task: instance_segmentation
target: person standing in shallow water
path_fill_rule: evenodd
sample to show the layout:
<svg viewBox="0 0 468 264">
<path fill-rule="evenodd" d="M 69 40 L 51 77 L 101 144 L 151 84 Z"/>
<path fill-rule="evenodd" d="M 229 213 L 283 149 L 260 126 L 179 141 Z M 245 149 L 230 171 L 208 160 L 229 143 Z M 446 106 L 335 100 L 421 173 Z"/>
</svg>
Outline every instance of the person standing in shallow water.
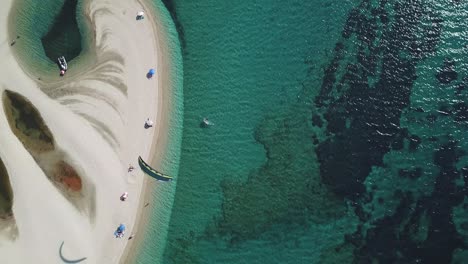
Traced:
<svg viewBox="0 0 468 264">
<path fill-rule="evenodd" d="M 15 41 L 21 37 L 17 36 L 16 36 L 16 39 L 12 40 L 11 44 L 10 42 L 10 46 L 16 45 L 14 44 L 17 42 Z"/>
</svg>

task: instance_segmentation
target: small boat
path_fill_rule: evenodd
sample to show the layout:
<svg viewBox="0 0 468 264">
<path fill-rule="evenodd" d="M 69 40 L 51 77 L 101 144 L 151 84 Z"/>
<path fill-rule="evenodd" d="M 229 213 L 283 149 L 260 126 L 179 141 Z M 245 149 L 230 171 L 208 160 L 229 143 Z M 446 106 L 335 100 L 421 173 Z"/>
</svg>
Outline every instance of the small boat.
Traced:
<svg viewBox="0 0 468 264">
<path fill-rule="evenodd" d="M 201 121 L 201 126 L 204 127 L 212 126 L 214 124 L 207 119 L 209 118 L 203 118 L 202 123 Z"/>
<path fill-rule="evenodd" d="M 64 56 L 60 56 L 62 57 L 58 57 L 58 63 L 60 67 L 60 71 L 61 75 L 64 75 L 68 68 L 67 63 Z"/>
</svg>

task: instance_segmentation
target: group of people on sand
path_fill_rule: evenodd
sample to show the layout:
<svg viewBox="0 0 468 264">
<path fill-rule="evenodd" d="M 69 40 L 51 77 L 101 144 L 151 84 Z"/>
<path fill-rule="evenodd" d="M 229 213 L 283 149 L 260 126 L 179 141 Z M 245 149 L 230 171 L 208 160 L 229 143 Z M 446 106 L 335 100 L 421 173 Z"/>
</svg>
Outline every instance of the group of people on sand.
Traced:
<svg viewBox="0 0 468 264">
<path fill-rule="evenodd" d="M 125 226 L 124 224 L 120 224 L 114 234 L 116 238 L 121 238 L 124 236 L 125 232 Z M 145 121 L 145 125 L 144 125 L 146 129 L 151 128 L 153 125 L 153 120 L 152 122 L 149 118 Z M 128 192 L 124 192 L 120 197 L 120 200 L 123 202 L 127 200 L 128 196 Z M 128 172 L 131 172 L 135 170 L 135 167 L 130 164 L 129 163 Z M 130 240 L 136 235 L 134 234 L 133 234 L 128 237 L 128 240 Z M 145 207 L 149 205 L 149 203 L 147 203 L 146 202 Z"/>
</svg>

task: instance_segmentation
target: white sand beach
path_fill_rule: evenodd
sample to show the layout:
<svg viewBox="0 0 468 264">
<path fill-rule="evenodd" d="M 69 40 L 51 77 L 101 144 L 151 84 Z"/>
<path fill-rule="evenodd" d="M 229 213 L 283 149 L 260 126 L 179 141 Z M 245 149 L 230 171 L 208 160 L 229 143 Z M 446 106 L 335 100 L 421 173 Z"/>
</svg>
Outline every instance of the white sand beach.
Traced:
<svg viewBox="0 0 468 264">
<path fill-rule="evenodd" d="M 10 230 L 0 229 L 0 253 L 3 263 L 58 263 L 86 258 L 80 263 L 118 263 L 124 254 L 127 244 L 144 237 L 138 234 L 133 240 L 128 240 L 129 235 L 136 232 L 135 223 L 145 202 L 142 198 L 149 185 L 145 183 L 148 179 L 139 169 L 137 159 L 139 155 L 154 162 L 154 157 L 164 149 L 165 128 L 160 126 L 167 117 L 162 101 L 164 83 L 160 80 L 167 80 L 167 63 L 161 59 L 161 46 L 164 42 L 153 19 L 135 20 L 137 12 L 143 9 L 148 17 L 152 14 L 137 0 L 116 1 L 94 0 L 85 2 L 85 9 L 95 33 L 96 63 L 82 72 L 73 69 L 73 63 L 69 63 L 70 74 L 51 84 L 38 82 L 17 62 L 10 44 L 14 36 L 8 36 L 7 19 L 13 0 L 4 0 L 0 12 L 0 91 L 11 90 L 27 98 L 37 109 L 55 138 L 55 143 L 65 154 L 66 161 L 73 166 L 82 178 L 83 186 L 80 198 L 83 202 L 83 210 L 79 210 L 57 190 L 28 151 L 10 129 L 5 113 L 0 115 L 0 154 L 9 174 L 14 196 L 13 209 L 14 225 L 10 225 Z M 114 237 L 113 233 L 120 223 L 126 223 L 126 237 L 119 239 Z M 148 117 L 156 123 L 153 128 L 145 129 L 143 124 Z M 156 75 L 149 80 L 146 75 L 150 68 L 156 69 Z M 129 192 L 129 198 L 123 203 L 119 198 L 123 192 Z M 130 163 L 137 169 L 131 172 L 126 171 Z"/>
</svg>

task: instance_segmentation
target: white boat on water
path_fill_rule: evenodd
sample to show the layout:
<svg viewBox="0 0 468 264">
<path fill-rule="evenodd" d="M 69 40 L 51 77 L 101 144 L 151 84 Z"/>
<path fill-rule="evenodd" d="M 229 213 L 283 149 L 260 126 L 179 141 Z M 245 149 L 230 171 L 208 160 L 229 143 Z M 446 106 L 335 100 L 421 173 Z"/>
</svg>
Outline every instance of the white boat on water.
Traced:
<svg viewBox="0 0 468 264">
<path fill-rule="evenodd" d="M 60 68 L 60 75 L 63 76 L 67 70 L 68 68 L 67 63 L 64 56 L 59 56 L 57 60 Z"/>
<path fill-rule="evenodd" d="M 203 118 L 202 123 L 201 123 L 203 127 L 213 126 L 212 125 L 214 124 L 207 119 L 209 118 Z"/>
<path fill-rule="evenodd" d="M 67 63 L 64 56 L 59 56 L 57 60 L 58 60 L 58 63 L 60 67 L 61 72 L 62 76 L 68 68 Z"/>
</svg>

